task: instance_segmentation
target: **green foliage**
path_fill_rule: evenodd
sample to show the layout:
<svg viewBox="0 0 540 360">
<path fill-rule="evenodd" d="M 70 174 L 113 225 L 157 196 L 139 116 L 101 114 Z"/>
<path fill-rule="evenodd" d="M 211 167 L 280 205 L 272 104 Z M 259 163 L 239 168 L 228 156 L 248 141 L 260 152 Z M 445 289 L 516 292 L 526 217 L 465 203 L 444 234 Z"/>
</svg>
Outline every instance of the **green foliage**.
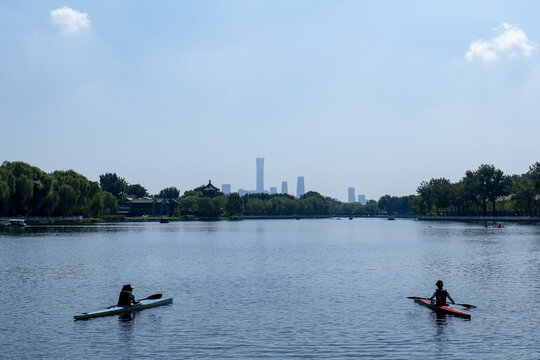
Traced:
<svg viewBox="0 0 540 360">
<path fill-rule="evenodd" d="M 111 193 L 107 192 L 103 192 L 102 197 L 103 195 L 103 214 L 106 215 L 110 215 L 115 213 L 118 208 L 118 204 L 116 199 Z"/>
<path fill-rule="evenodd" d="M 447 179 L 441 178 L 439 179 L 431 179 L 429 182 L 423 181 L 417 189 L 417 191 L 423 204 L 417 202 L 415 203 L 418 209 L 422 209 L 424 214 L 426 210 L 429 211 L 434 207 L 437 215 L 440 215 L 440 209 L 448 208 L 451 203 L 453 190 L 451 182 Z"/>
<path fill-rule="evenodd" d="M 75 210 L 77 203 L 77 194 L 73 188 L 70 185 L 64 184 L 60 186 L 59 193 L 59 200 L 58 204 L 60 212 L 63 216 L 71 216 Z"/>
<path fill-rule="evenodd" d="M 78 215 L 98 217 L 106 213 L 114 213 L 117 207 L 115 197 L 103 191 L 96 182 L 92 182 L 81 175 L 72 170 L 64 171 L 56 171 L 50 174 L 44 172 L 38 168 L 22 162 L 4 162 L 0 168 L 0 215 L 5 216 L 29 215 L 34 216 L 61 216 Z M 111 197 L 115 205 L 110 204 Z"/>
<path fill-rule="evenodd" d="M 529 210 L 533 208 L 534 204 L 535 196 L 535 189 L 534 185 L 532 181 L 526 178 L 521 178 L 514 184 L 513 189 L 515 193 L 514 199 L 515 203 L 515 209 L 525 209 Z"/>
<path fill-rule="evenodd" d="M 158 196 L 160 198 L 168 198 L 177 199 L 180 195 L 180 191 L 175 187 L 168 187 L 162 190 L 161 190 Z"/>
<path fill-rule="evenodd" d="M 411 214 L 413 210 L 413 204 L 415 196 L 413 195 L 401 197 L 397 197 L 388 195 L 385 195 L 379 199 L 377 204 L 379 209 L 385 211 L 387 215 L 406 214 Z"/>
<path fill-rule="evenodd" d="M 187 190 L 189 191 L 185 191 L 183 196 L 186 197 L 200 197 L 202 196 L 202 192 L 197 190 Z"/>
<path fill-rule="evenodd" d="M 178 209 L 180 215 L 190 215 L 197 214 L 198 212 L 198 203 L 197 201 L 199 197 L 195 196 L 186 196 L 182 197 L 179 204 Z"/>
<path fill-rule="evenodd" d="M 486 217 L 488 209 L 495 212 L 498 204 L 499 209 L 508 211 L 512 202 L 505 196 L 514 193 L 514 206 L 531 209 L 534 205 L 534 196 L 539 192 L 535 188 L 533 179 L 540 178 L 540 163 L 537 162 L 529 168 L 529 172 L 521 176 L 516 175 L 510 176 L 506 175 L 500 170 L 491 165 L 485 164 L 480 165 L 477 170 L 467 170 L 463 178 L 458 183 L 452 183 L 446 179 L 432 179 L 428 182 L 423 181 L 417 189 L 420 198 L 413 202 L 413 207 L 416 212 L 422 214 L 431 214 L 433 207 L 438 216 L 441 210 L 455 212 L 470 212 L 481 211 Z"/>
<path fill-rule="evenodd" d="M 139 184 L 132 184 L 134 185 L 129 185 L 127 188 L 127 194 L 132 195 L 137 198 L 140 198 L 145 197 L 149 195 L 146 188 Z"/>
<path fill-rule="evenodd" d="M 125 179 L 119 177 L 114 173 L 107 173 L 99 176 L 100 180 L 100 185 L 103 190 L 108 192 L 114 195 L 117 199 L 121 199 L 122 195 L 128 190 L 128 185 Z"/>
<path fill-rule="evenodd" d="M 88 216 L 95 218 L 99 217 L 99 215 L 103 213 L 103 196 L 104 195 L 100 194 L 95 196 L 90 200 L 90 203 L 88 209 Z"/>
<path fill-rule="evenodd" d="M 536 194 L 540 194 L 540 162 L 535 162 L 535 164 L 531 165 L 527 174 L 526 174 L 531 180 L 534 186 L 535 192 Z"/>
<path fill-rule="evenodd" d="M 378 215 L 382 213 L 378 207 L 376 201 L 370 201 L 365 205 L 358 203 L 342 203 L 329 197 L 325 197 L 316 192 L 308 192 L 299 199 L 287 194 L 248 194 L 243 197 L 244 203 L 244 216 L 334 216 L 349 216 L 353 215 L 360 216 Z"/>
<path fill-rule="evenodd" d="M 508 191 L 510 179 L 506 176 L 504 176 L 503 172 L 492 165 L 483 164 L 475 171 L 467 171 L 464 178 L 465 186 L 465 190 L 467 193 L 467 198 L 473 199 L 482 206 L 485 215 L 487 215 L 487 201 L 491 200 L 493 204 L 493 209 L 495 209 L 495 200 L 499 197 L 508 194 Z"/>
<path fill-rule="evenodd" d="M 242 216 L 244 209 L 244 204 L 240 196 L 236 193 L 233 193 L 227 196 L 226 209 L 227 214 L 229 217 L 238 216 Z"/>
<path fill-rule="evenodd" d="M 198 215 L 204 217 L 219 217 L 222 213 L 222 207 L 221 198 L 214 198 L 202 197 L 197 199 Z"/>
<path fill-rule="evenodd" d="M 105 215 L 101 217 L 104 221 L 113 222 L 121 222 L 125 221 L 125 216 L 121 215 Z"/>
</svg>

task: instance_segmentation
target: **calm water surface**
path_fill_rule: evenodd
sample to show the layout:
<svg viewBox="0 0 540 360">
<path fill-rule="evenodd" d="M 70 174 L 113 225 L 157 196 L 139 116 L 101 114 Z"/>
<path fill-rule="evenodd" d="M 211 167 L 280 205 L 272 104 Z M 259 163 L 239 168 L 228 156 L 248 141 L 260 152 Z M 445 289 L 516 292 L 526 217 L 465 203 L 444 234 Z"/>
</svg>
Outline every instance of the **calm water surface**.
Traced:
<svg viewBox="0 0 540 360">
<path fill-rule="evenodd" d="M 319 220 L 272 220 L 229 222 L 199 222 L 131 224 L 68 227 L 28 228 L 17 231 L 0 230 L 0 358 L 79 358 L 293 359 L 298 358 L 331 359 L 358 358 L 377 359 L 540 359 L 540 225 L 507 224 L 503 229 L 485 228 L 477 224 L 420 222 L 411 220 L 388 221 L 379 219 Z M 137 298 L 160 292 L 174 299 L 174 304 L 142 311 L 129 318 L 115 316 L 73 322 L 73 315 L 102 308 L 115 303 L 122 285 L 129 282 L 134 285 Z M 453 317 L 438 318 L 431 310 L 413 303 L 407 296 L 430 296 L 439 277 L 457 302 L 475 304 L 471 321 Z"/>
</svg>

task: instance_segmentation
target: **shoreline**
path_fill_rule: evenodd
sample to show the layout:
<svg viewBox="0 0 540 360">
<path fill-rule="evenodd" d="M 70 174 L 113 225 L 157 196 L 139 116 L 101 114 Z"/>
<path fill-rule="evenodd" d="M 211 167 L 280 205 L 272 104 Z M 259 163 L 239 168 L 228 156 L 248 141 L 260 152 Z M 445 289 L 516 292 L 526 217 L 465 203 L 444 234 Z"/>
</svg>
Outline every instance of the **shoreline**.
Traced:
<svg viewBox="0 0 540 360">
<path fill-rule="evenodd" d="M 540 217 L 518 216 L 417 216 L 417 220 L 422 221 L 449 221 L 472 222 L 509 222 L 532 223 L 536 223 L 540 222 Z"/>
<path fill-rule="evenodd" d="M 389 215 L 288 215 L 282 215 L 274 216 L 266 215 L 264 216 L 220 217 L 175 217 L 163 218 L 170 222 L 209 221 L 226 221 L 259 220 L 291 220 L 314 219 L 345 220 L 363 219 L 367 218 L 387 220 Z M 0 223 L 6 223 L 11 219 L 15 218 L 24 219 L 28 225 L 38 226 L 41 225 L 85 225 L 115 223 L 136 222 L 160 222 L 162 218 L 157 217 L 155 218 L 128 217 L 121 219 L 107 219 L 85 218 L 78 216 L 71 217 L 22 217 L 0 218 Z M 395 215 L 391 218 L 398 219 L 409 219 L 421 221 L 445 221 L 468 222 L 507 222 L 530 223 L 540 223 L 540 217 L 516 216 L 428 216 L 406 215 Z"/>
</svg>

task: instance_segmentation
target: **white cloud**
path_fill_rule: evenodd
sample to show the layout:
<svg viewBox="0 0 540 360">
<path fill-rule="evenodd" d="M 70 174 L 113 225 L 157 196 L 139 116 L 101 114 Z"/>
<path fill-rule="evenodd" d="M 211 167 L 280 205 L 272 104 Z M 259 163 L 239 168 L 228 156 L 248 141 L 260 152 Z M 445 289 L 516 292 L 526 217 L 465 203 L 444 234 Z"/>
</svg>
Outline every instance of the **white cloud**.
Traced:
<svg viewBox="0 0 540 360">
<path fill-rule="evenodd" d="M 536 48 L 535 44 L 528 39 L 524 31 L 516 26 L 505 23 L 501 24 L 502 29 L 493 29 L 500 33 L 496 36 L 488 40 L 479 39 L 472 42 L 465 56 L 468 62 L 477 61 L 493 61 L 498 59 L 504 55 L 511 58 L 520 57 L 529 57 Z"/>
<path fill-rule="evenodd" d="M 59 27 L 67 34 L 73 34 L 78 32 L 82 29 L 90 27 L 89 15 L 70 8 L 66 6 L 55 10 L 50 10 L 50 15 L 52 24 Z"/>
</svg>

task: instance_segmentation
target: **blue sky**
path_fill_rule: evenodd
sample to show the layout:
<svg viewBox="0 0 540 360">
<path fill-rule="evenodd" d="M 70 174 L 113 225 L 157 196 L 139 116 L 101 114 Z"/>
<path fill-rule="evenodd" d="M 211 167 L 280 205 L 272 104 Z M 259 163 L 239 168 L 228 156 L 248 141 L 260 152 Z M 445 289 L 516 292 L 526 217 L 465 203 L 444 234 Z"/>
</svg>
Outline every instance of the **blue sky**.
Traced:
<svg viewBox="0 0 540 360">
<path fill-rule="evenodd" d="M 104 172 L 115 172 L 131 183 L 140 183 L 153 194 L 170 185 L 184 191 L 208 182 L 232 184 L 232 188 L 255 189 L 255 157 L 265 157 L 265 187 L 278 186 L 285 179 L 294 195 L 297 176 L 305 176 L 306 188 L 346 201 L 348 186 L 356 187 L 356 193 L 376 199 L 385 194 L 412 195 L 421 181 L 440 176 L 457 182 L 467 170 L 489 162 L 509 174 L 522 173 L 540 158 L 538 135 L 540 131 L 540 22 L 540 3 L 533 1 L 494 2 L 370 1 L 31 1 L 17 2 L 0 0 L 0 119 L 1 125 L 0 160 L 21 160 L 46 170 L 73 169 L 95 181 Z"/>
</svg>

